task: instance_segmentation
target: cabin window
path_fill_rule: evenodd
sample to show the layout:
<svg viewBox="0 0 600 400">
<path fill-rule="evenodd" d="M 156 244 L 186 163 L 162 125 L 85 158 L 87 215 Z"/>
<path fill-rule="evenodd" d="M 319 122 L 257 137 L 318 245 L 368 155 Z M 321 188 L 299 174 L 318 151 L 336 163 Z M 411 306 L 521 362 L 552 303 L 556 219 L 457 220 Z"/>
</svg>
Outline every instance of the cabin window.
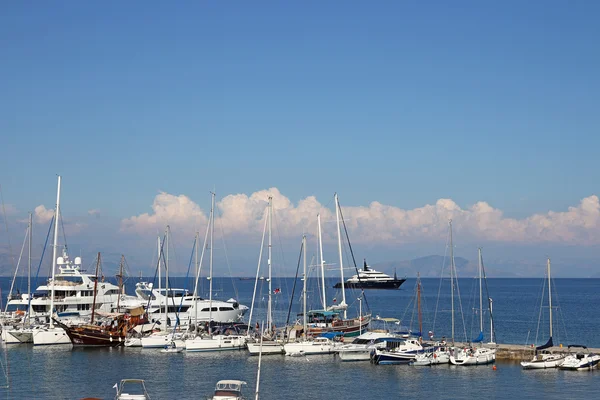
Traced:
<svg viewBox="0 0 600 400">
<path fill-rule="evenodd" d="M 219 311 L 232 311 L 235 310 L 231 307 L 221 307 L 220 306 Z"/>
</svg>

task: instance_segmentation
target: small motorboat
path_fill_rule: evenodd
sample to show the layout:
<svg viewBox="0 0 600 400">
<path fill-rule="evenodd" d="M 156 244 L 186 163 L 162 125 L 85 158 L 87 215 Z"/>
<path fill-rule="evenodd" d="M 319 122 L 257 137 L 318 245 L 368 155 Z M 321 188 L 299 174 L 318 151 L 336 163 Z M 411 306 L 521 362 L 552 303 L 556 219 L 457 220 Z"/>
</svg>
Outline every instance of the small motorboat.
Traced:
<svg viewBox="0 0 600 400">
<path fill-rule="evenodd" d="M 600 355 L 593 353 L 589 352 L 586 346 L 576 345 L 569 345 L 568 347 L 570 352 L 559 367 L 560 369 L 567 370 L 583 371 L 584 370 L 591 370 L 597 367 L 600 361 Z M 581 350 L 574 353 L 570 353 L 572 348 L 580 348 Z"/>
<path fill-rule="evenodd" d="M 113 386 L 117 391 L 116 395 L 115 400 L 150 400 L 150 396 L 149 396 L 145 386 L 145 381 L 141 379 L 122 379 L 120 383 Z"/>
<path fill-rule="evenodd" d="M 222 380 L 217 382 L 214 394 L 210 399 L 213 400 L 246 400 L 242 393 L 242 387 L 247 384 L 245 381 L 235 380 Z"/>
</svg>

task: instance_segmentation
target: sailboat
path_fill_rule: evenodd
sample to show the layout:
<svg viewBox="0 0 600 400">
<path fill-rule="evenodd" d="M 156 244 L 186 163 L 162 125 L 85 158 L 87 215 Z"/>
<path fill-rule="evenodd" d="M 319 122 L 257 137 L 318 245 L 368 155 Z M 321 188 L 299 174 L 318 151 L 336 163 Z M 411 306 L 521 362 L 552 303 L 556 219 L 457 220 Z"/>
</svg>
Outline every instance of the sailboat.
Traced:
<svg viewBox="0 0 600 400">
<path fill-rule="evenodd" d="M 98 255 L 95 274 L 94 291 L 94 297 L 91 318 L 89 323 L 68 326 L 56 320 L 54 322 L 66 332 L 74 346 L 99 347 L 113 347 L 122 346 L 125 341 L 127 333 L 131 326 L 129 315 L 118 313 L 104 313 L 95 310 L 98 287 L 99 271 L 101 257 L 99 252 Z M 102 321 L 95 321 L 96 314 L 105 317 Z"/>
<path fill-rule="evenodd" d="M 334 353 L 337 346 L 330 338 L 324 337 L 317 337 L 315 338 L 309 337 L 309 332 L 307 314 L 307 274 L 306 251 L 306 235 L 303 235 L 302 241 L 303 259 L 303 278 L 303 323 L 301 332 L 296 326 L 290 333 L 290 336 L 298 338 L 298 341 L 285 343 L 283 347 L 286 355 L 291 356 L 297 356 L 313 354 L 327 354 Z"/>
<path fill-rule="evenodd" d="M 534 356 L 532 360 L 521 362 L 522 369 L 536 369 L 555 368 L 560 366 L 564 361 L 567 356 L 563 354 L 547 352 L 547 349 L 550 349 L 554 346 L 553 341 L 553 320 L 552 297 L 551 274 L 551 266 L 550 257 L 547 260 L 547 273 L 549 317 L 549 338 L 546 344 L 536 347 Z"/>
<path fill-rule="evenodd" d="M 249 339 L 246 344 L 248 350 L 251 355 L 256 355 L 262 352 L 262 354 L 281 354 L 284 352 L 283 347 L 283 341 L 277 339 L 273 321 L 272 298 L 273 291 L 272 286 L 272 213 L 273 211 L 272 196 L 269 196 L 267 210 L 268 230 L 268 256 L 267 260 L 268 268 L 268 288 L 267 321 L 266 331 L 257 333 L 260 337 L 260 341 L 252 341 Z M 256 291 L 260 269 L 264 239 L 264 230 L 263 233 L 263 239 L 261 242 L 261 247 L 254 289 L 252 307 L 249 318 L 249 325 L 252 325 L 252 317 L 254 309 L 254 302 L 256 295 Z"/>
<path fill-rule="evenodd" d="M 456 350 L 453 355 L 450 356 L 450 362 L 454 365 L 482 365 L 494 362 L 496 358 L 496 349 L 481 346 L 477 347 L 472 345 L 471 347 Z M 481 343 L 484 337 L 483 330 L 483 309 L 482 290 L 483 268 L 483 263 L 481 251 L 479 247 L 478 251 L 479 289 L 479 305 L 480 327 L 480 332 L 478 337 L 471 342 L 474 343 Z M 491 326 L 490 334 L 492 335 L 489 343 L 493 344 L 493 326 Z M 490 310 L 490 321 L 493 321 L 492 316 Z"/>
<path fill-rule="evenodd" d="M 32 231 L 32 213 L 29 212 L 28 227 L 26 234 L 27 239 L 28 237 L 28 282 L 27 297 L 28 303 L 27 310 L 22 320 L 22 325 L 10 330 L 8 326 L 2 328 L 2 338 L 7 344 L 16 343 L 33 343 L 33 328 L 31 324 L 31 263 Z M 8 301 L 6 307 L 5 312 L 7 311 L 10 301 Z M 17 269 L 18 271 L 19 266 L 17 263 Z M 16 270 L 15 272 L 15 279 L 17 272 Z M 12 283 L 11 285 L 11 293 L 12 291 Z M 19 264 L 21 259 L 19 258 Z"/>
<path fill-rule="evenodd" d="M 211 209 L 209 222 L 210 226 L 210 241 L 209 264 L 209 318 L 207 324 L 208 331 L 205 335 L 196 333 L 195 337 L 185 340 L 184 345 L 187 352 L 204 352 L 213 351 L 236 350 L 244 348 L 246 344 L 246 336 L 239 333 L 234 326 L 226 326 L 215 329 L 212 316 L 213 308 L 213 298 L 213 252 L 214 232 L 215 194 L 211 192 Z"/>
<path fill-rule="evenodd" d="M 346 298 L 342 250 L 341 223 L 343 223 L 343 219 L 337 193 L 336 192 L 334 199 L 336 210 L 336 215 L 338 246 L 339 263 L 340 267 L 340 278 L 342 301 L 338 304 L 327 306 L 327 300 L 325 286 L 325 262 L 323 258 L 323 252 L 320 214 L 317 216 L 319 249 L 321 273 L 322 299 L 321 299 L 324 309 L 320 310 L 310 310 L 304 316 L 310 325 L 308 328 L 308 334 L 315 336 L 321 335 L 325 333 L 339 333 L 346 337 L 354 337 L 359 335 L 368 328 L 371 318 L 370 313 L 354 318 L 348 318 L 347 313 L 348 304 L 346 302 Z"/>
<path fill-rule="evenodd" d="M 71 341 L 64 329 L 59 327 L 55 327 L 53 318 L 55 297 L 55 271 L 57 262 L 58 230 L 60 211 L 60 201 L 61 175 L 58 176 L 57 195 L 54 224 L 53 252 L 52 265 L 51 294 L 50 309 L 50 321 L 48 327 L 41 328 L 34 331 L 33 336 L 34 345 L 45 345 L 70 344 Z M 63 259 L 61 256 L 60 260 L 62 263 Z"/>
</svg>

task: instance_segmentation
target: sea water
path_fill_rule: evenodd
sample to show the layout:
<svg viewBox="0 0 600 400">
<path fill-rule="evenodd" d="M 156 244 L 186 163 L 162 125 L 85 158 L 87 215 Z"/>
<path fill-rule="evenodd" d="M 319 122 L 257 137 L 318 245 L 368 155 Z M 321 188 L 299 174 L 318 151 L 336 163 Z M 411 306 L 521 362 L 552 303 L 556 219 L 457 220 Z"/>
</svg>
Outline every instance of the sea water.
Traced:
<svg viewBox="0 0 600 400">
<path fill-rule="evenodd" d="M 523 371 L 517 362 L 497 361 L 495 371 L 492 366 L 460 367 L 446 365 L 431 367 L 414 367 L 406 365 L 379 366 L 364 362 L 343 362 L 331 355 L 299 357 L 263 356 L 259 391 L 263 400 L 295 397 L 321 399 L 374 399 L 404 397 L 449 398 L 591 398 L 600 384 L 600 372 L 578 372 L 554 370 Z M 0 392 L 6 398 L 51 399 L 114 398 L 113 385 L 125 377 L 145 379 L 151 399 L 198 399 L 210 394 L 219 379 L 238 379 L 247 381 L 246 394 L 254 398 L 258 358 L 241 351 L 206 353 L 162 353 L 156 350 L 133 348 L 83 349 L 61 346 L 3 345 L 2 364 L 10 387 Z M 488 279 L 484 303 L 491 297 L 497 342 L 522 344 L 547 341 L 547 294 L 540 279 L 499 279 Z M 553 291 L 553 310 L 556 318 L 555 343 L 574 343 L 600 348 L 600 310 L 600 279 L 556 279 Z M 387 326 L 393 330 L 400 327 L 418 330 L 418 315 L 414 279 L 408 279 L 399 290 L 385 291 L 369 290 L 363 299 L 359 291 L 347 291 L 346 302 L 350 305 L 349 314 L 354 315 L 360 304 L 364 313 L 401 319 L 401 324 Z M 423 279 L 421 301 L 423 332 L 432 331 L 436 339 L 451 336 L 451 291 L 449 282 L 436 279 Z M 461 279 L 455 291 L 455 338 L 476 337 L 479 331 L 479 286 L 475 279 Z M 226 300 L 233 297 L 249 307 L 255 280 L 228 279 L 214 279 L 215 298 Z M 272 287 L 280 289 L 280 294 L 272 295 L 277 325 L 282 326 L 287 318 L 294 279 L 273 280 Z M 262 321 L 268 297 L 265 280 L 258 283 L 256 318 Z M 298 280 L 289 320 L 294 323 L 301 311 L 300 295 L 302 282 Z M 310 279 L 308 298 L 312 309 L 319 307 L 321 289 Z M 341 302 L 341 293 L 332 288 L 334 281 L 327 281 L 327 298 Z M 172 278 L 172 286 L 193 288 L 191 280 Z M 489 313 L 484 311 L 485 339 L 489 340 Z M 10 285 L 9 278 L 1 278 L 2 293 L 6 294 Z M 131 279 L 126 284 L 128 293 L 133 293 L 135 280 Z M 20 278 L 16 285 L 23 292 L 24 281 Z"/>
</svg>

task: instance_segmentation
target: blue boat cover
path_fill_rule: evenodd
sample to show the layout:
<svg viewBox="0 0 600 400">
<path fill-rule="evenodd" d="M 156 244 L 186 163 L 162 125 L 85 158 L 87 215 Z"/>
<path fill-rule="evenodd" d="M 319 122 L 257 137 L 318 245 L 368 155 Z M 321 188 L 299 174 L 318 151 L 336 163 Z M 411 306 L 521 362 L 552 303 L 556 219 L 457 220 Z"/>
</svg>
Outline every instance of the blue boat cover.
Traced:
<svg viewBox="0 0 600 400">
<path fill-rule="evenodd" d="M 483 332 L 480 332 L 478 337 L 477 338 L 472 340 L 472 343 L 478 343 L 482 342 L 484 337 L 483 336 Z"/>
<path fill-rule="evenodd" d="M 536 347 L 536 351 L 542 350 L 553 347 L 553 342 L 552 337 L 550 337 L 547 343 L 541 346 Z"/>
</svg>

